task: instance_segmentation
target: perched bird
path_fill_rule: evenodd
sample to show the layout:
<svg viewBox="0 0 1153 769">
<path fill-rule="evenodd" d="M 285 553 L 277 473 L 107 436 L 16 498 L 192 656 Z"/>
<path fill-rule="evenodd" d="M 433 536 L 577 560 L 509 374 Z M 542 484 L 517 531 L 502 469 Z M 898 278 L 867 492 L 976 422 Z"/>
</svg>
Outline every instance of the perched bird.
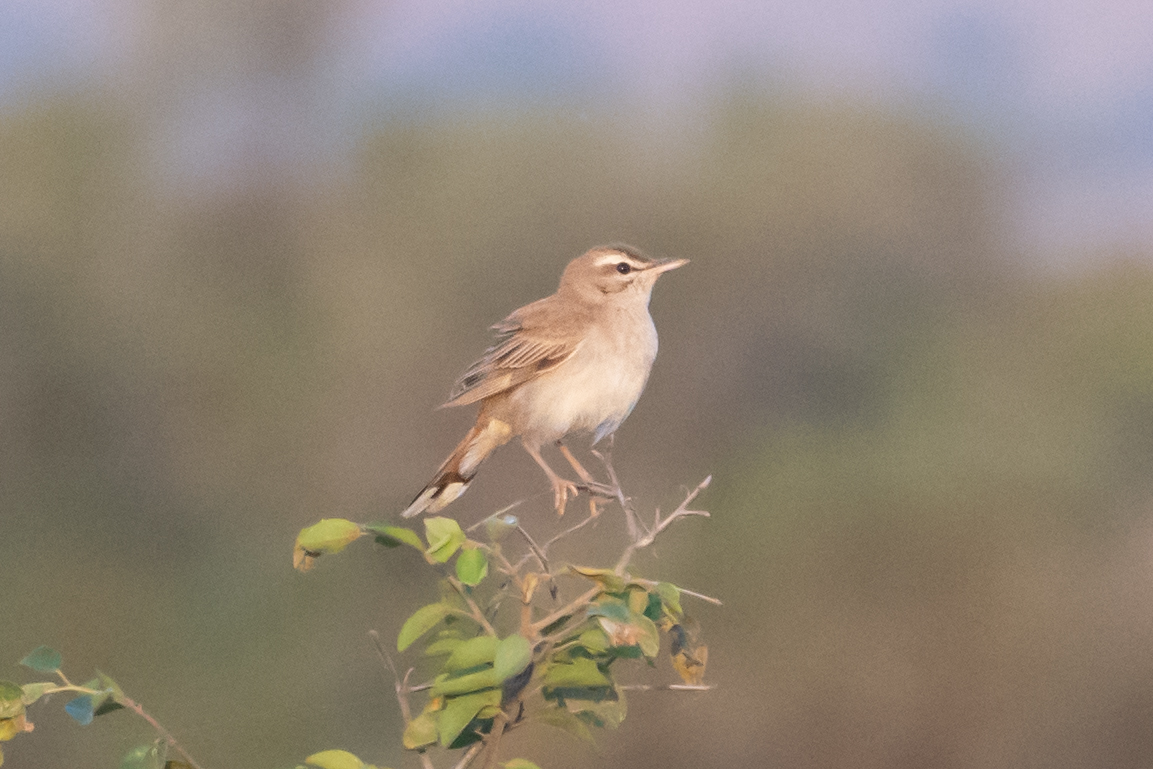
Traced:
<svg viewBox="0 0 1153 769">
<path fill-rule="evenodd" d="M 631 247 L 617 245 L 594 248 L 569 263 L 554 294 L 520 308 L 492 327 L 498 333 L 495 343 L 457 380 L 445 407 L 481 403 L 477 422 L 402 515 L 406 517 L 440 510 L 464 493 L 484 458 L 516 436 L 550 480 L 558 513 L 563 513 L 568 496 L 577 494 L 578 485 L 557 475 L 539 453 L 545 444 L 555 443 L 588 488 L 599 486 L 561 441 L 572 432 L 592 432 L 594 444 L 614 432 L 633 409 L 644 388 L 658 348 L 658 337 L 648 309 L 652 289 L 659 275 L 686 264 L 688 260 L 652 260 Z"/>
</svg>

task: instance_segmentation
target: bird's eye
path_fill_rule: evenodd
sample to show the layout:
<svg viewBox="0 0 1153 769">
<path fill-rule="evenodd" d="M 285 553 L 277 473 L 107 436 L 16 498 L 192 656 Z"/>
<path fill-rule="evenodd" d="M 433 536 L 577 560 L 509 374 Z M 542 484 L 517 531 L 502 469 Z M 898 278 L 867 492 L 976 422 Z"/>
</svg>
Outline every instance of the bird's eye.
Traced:
<svg viewBox="0 0 1153 769">
<path fill-rule="evenodd" d="M 620 274 L 625 275 L 629 274 L 631 270 L 631 266 L 626 262 L 621 262 L 616 265 L 616 269 Z"/>
</svg>

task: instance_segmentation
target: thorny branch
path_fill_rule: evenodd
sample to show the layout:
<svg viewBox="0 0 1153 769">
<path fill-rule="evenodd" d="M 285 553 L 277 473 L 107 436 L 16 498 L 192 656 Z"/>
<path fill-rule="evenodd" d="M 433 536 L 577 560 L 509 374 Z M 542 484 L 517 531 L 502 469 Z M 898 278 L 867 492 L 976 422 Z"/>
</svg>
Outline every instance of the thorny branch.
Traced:
<svg viewBox="0 0 1153 769">
<path fill-rule="evenodd" d="M 569 629 L 565 626 L 543 639 L 540 634 L 551 625 L 559 623 L 568 627 L 568 620 L 582 614 L 596 597 L 604 592 L 605 586 L 598 582 L 565 605 L 531 622 L 532 586 L 555 577 L 548 557 L 551 546 L 598 520 L 600 515 L 599 507 L 592 505 L 588 516 L 540 543 L 518 522 L 513 527 L 529 548 L 513 565 L 496 544 L 486 549 L 520 594 L 523 603 L 520 633 L 536 644 L 536 653 L 548 654 Z M 611 483 L 598 493 L 608 494 L 618 502 L 625 515 L 628 543 L 614 568 L 618 576 L 632 579 L 626 572 L 635 552 L 651 545 L 674 521 L 690 516 L 709 517 L 709 512 L 689 509 L 689 505 L 711 483 L 711 476 L 707 477 L 691 491 L 674 511 L 665 517 L 656 509 L 651 526 L 643 524 L 630 500 L 622 490 L 608 451 L 592 453 L 603 463 Z M 506 701 L 486 734 L 477 742 L 467 748 L 451 769 L 468 769 L 481 754 L 485 754 L 484 769 L 494 769 L 499 766 L 499 750 L 503 733 L 525 723 L 519 716 L 510 717 L 512 703 Z M 398 701 L 406 726 L 412 719 L 408 698 L 411 693 L 428 689 L 432 684 L 410 686 L 408 681 L 412 668 L 402 678 L 381 645 L 377 632 L 370 631 L 385 667 L 393 674 Z M 448 581 L 467 606 L 469 611 L 460 613 L 471 616 L 488 635 L 499 636 L 466 587 L 457 579 L 449 575 Z M 641 691 L 705 691 L 713 687 L 701 684 L 670 684 L 664 685 L 627 684 L 618 686 L 620 690 Z M 469 526 L 470 532 L 521 504 L 521 500 Z M 682 593 L 718 605 L 720 600 L 680 587 Z M 425 751 L 418 752 L 423 769 L 434 769 L 431 759 Z M 522 575 L 522 569 L 533 560 L 540 566 L 540 572 Z M 516 703 L 539 691 L 539 687 L 516 694 Z M 636 583 L 652 588 L 658 584 L 654 581 L 635 578 Z"/>
<path fill-rule="evenodd" d="M 693 490 L 689 492 L 684 501 L 670 514 L 663 519 L 658 508 L 655 512 L 653 527 L 641 536 L 634 537 L 623 553 L 615 568 L 616 573 L 623 575 L 633 555 L 636 551 L 652 544 L 658 535 L 679 518 L 691 516 L 709 517 L 708 511 L 689 510 L 688 506 L 711 482 L 710 474 Z"/>
</svg>

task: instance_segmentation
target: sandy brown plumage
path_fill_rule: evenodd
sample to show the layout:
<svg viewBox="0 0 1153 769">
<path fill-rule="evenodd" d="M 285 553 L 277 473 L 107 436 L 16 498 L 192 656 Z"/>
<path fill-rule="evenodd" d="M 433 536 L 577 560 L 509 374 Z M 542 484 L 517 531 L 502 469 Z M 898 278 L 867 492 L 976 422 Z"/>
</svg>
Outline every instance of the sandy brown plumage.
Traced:
<svg viewBox="0 0 1153 769">
<path fill-rule="evenodd" d="M 642 392 L 657 349 L 657 337 L 647 307 L 653 284 L 661 273 L 682 265 L 685 261 L 654 261 L 625 246 L 596 247 L 568 264 L 555 294 L 516 310 L 495 326 L 495 343 L 456 381 L 445 407 L 481 403 L 477 421 L 429 483 L 402 514 L 406 517 L 439 510 L 464 493 L 484 458 L 513 437 L 520 437 L 524 447 L 549 477 L 558 511 L 562 513 L 568 495 L 576 492 L 576 485 L 558 476 L 539 454 L 542 446 L 575 431 L 594 432 L 594 442 L 613 432 L 629 413 Z M 587 484 L 592 480 L 566 449 L 562 452 Z"/>
</svg>

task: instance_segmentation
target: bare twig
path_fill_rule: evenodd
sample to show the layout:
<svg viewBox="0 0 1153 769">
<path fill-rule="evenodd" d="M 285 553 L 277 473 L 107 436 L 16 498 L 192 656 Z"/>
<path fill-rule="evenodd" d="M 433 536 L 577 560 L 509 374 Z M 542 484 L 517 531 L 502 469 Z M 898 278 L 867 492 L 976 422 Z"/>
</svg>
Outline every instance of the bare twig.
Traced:
<svg viewBox="0 0 1153 769">
<path fill-rule="evenodd" d="M 677 589 L 682 593 L 718 606 L 723 606 L 722 600 L 678 586 Z M 638 578 L 634 578 L 633 582 L 652 588 L 659 584 L 657 581 Z"/>
<path fill-rule="evenodd" d="M 537 632 L 568 615 L 574 614 L 586 606 L 589 602 L 603 591 L 603 587 L 598 584 L 587 591 L 564 607 L 555 611 L 532 624 L 532 629 Z"/>
<path fill-rule="evenodd" d="M 471 525 L 465 530 L 469 533 L 471 533 L 491 519 L 495 518 L 509 512 L 522 504 L 526 499 L 520 499 L 495 512 Z"/>
<path fill-rule="evenodd" d="M 550 571 L 546 555 L 547 543 L 544 549 L 538 546 L 537 544 L 524 527 L 518 523 L 516 530 L 527 542 L 533 555 L 537 558 L 543 572 L 547 573 Z M 524 564 L 524 558 L 515 568 L 515 571 L 519 572 L 519 568 Z"/>
<path fill-rule="evenodd" d="M 539 554 L 535 549 L 532 555 L 536 555 L 538 560 L 547 559 L 547 554 L 550 548 L 553 544 L 577 531 L 590 523 L 598 520 L 598 517 L 591 514 L 578 523 L 560 532 L 545 542 L 544 546 L 538 546 Z M 525 564 L 531 554 L 526 554 L 516 565 L 517 570 Z M 549 571 L 546 560 L 542 564 L 546 573 Z M 527 532 L 521 532 L 527 537 Z"/>
<path fill-rule="evenodd" d="M 496 715 L 490 732 L 486 740 L 488 753 L 485 763 L 485 769 L 496 769 L 498 763 L 499 749 L 502 738 L 508 719 L 507 715 L 503 710 Z"/>
<path fill-rule="evenodd" d="M 414 669 L 409 668 L 401 679 L 396 668 L 384 647 L 376 630 L 370 630 L 369 635 L 374 644 L 383 664 L 393 674 L 397 699 L 405 726 L 409 724 L 412 719 L 407 694 L 428 686 L 415 688 L 410 687 L 408 681 Z M 422 769 L 435 769 L 430 757 L 423 751 L 418 754 Z"/>
<path fill-rule="evenodd" d="M 709 517 L 709 513 L 705 511 L 690 510 L 687 506 L 712 482 L 710 474 L 693 490 L 686 497 L 678 507 L 665 518 L 661 517 L 659 510 L 655 511 L 653 528 L 647 531 L 644 535 L 634 539 L 625 550 L 617 564 L 615 570 L 619 574 L 623 574 L 636 550 L 646 547 L 652 544 L 656 537 L 675 521 L 683 517 L 696 516 Z"/>
<path fill-rule="evenodd" d="M 612 487 L 615 492 L 617 500 L 625 514 L 627 531 L 630 541 L 634 541 L 638 539 L 640 529 L 643 528 L 628 497 L 625 496 L 611 460 L 611 451 L 613 443 L 611 435 L 609 447 L 603 452 L 592 450 L 593 455 L 597 457 L 605 467 L 610 479 Z"/>
<path fill-rule="evenodd" d="M 622 690 L 635 691 L 707 691 L 713 689 L 713 685 L 697 684 L 673 684 L 661 685 L 631 684 L 629 685 L 619 685 L 615 688 Z"/>
<path fill-rule="evenodd" d="M 483 741 L 475 743 L 467 750 L 458 763 L 454 765 L 453 769 L 466 769 L 480 752 L 485 744 Z"/>
</svg>

